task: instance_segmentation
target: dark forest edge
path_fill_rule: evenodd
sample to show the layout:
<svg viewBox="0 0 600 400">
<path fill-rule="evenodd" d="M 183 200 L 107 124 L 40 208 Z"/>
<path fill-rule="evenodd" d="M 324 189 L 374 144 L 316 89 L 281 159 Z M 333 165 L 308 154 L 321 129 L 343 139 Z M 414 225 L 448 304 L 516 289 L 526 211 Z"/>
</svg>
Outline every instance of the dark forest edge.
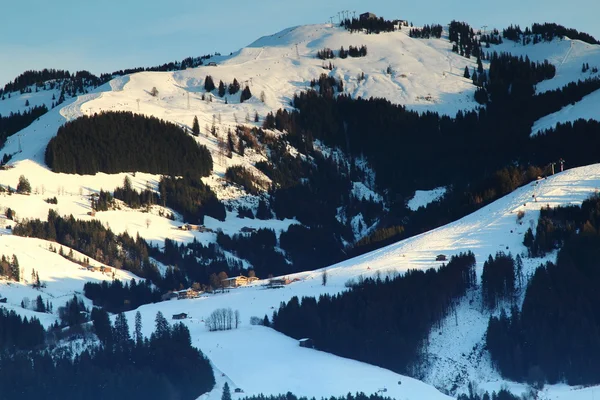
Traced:
<svg viewBox="0 0 600 400">
<path fill-rule="evenodd" d="M 600 271 L 597 267 L 597 261 L 600 256 L 600 196 L 594 195 L 579 207 L 574 206 L 542 209 L 535 235 L 529 230 L 525 236 L 524 242 L 531 256 L 542 256 L 559 248 L 556 263 L 548 262 L 537 268 L 526 289 L 524 302 L 521 309 L 515 306 L 511 307 L 510 314 L 502 311 L 500 315 L 490 319 L 487 332 L 487 345 L 494 363 L 504 377 L 517 381 L 525 381 L 540 387 L 547 383 L 565 382 L 571 385 L 599 384 L 600 371 L 597 361 L 600 356 L 600 342 L 596 333 L 600 327 L 600 316 L 595 305 L 600 301 L 597 288 L 600 283 Z"/>
<path fill-rule="evenodd" d="M 474 392 L 472 389 L 469 394 L 462 394 L 458 396 L 457 400 L 519 400 L 522 398 L 514 395 L 506 389 L 502 388 L 497 393 L 492 391 L 492 395 L 488 392 L 481 394 Z M 376 394 L 367 395 L 361 392 L 355 394 L 349 393 L 345 396 L 337 397 L 333 396 L 329 397 L 322 397 L 320 400 L 392 400 L 392 398 Z M 289 392 L 285 394 L 264 396 L 266 395 L 247 396 L 243 400 L 318 400 L 317 398 L 313 397 L 309 398 L 303 396 L 299 397 Z M 224 400 L 227 398 L 223 395 Z"/>
<path fill-rule="evenodd" d="M 139 115 L 128 112 L 107 112 L 90 116 L 83 116 L 60 127 L 55 137 L 49 141 L 45 154 L 45 162 L 55 172 L 84 174 L 129 172 L 136 171 L 176 176 L 191 174 L 198 176 L 208 176 L 212 170 L 213 164 L 211 154 L 205 146 L 200 145 L 178 125 L 155 118 Z"/>
<path fill-rule="evenodd" d="M 361 279 L 357 282 L 348 282 L 349 290 L 336 295 L 321 295 L 318 300 L 307 296 L 300 299 L 293 297 L 288 303 L 282 303 L 272 316 L 271 327 L 296 339 L 311 338 L 317 349 L 390 369 L 395 372 L 414 375 L 423 355 L 430 330 L 452 311 L 460 299 L 476 284 L 475 269 L 475 257 L 471 252 L 452 257 L 448 264 L 427 271 L 411 270 L 403 275 Z"/>
<path fill-rule="evenodd" d="M 0 311 L 0 331 L 12 332 L 19 331 L 17 336 L 2 335 L 3 338 L 16 338 L 12 342 L 0 341 L 0 392 L 5 400 L 42 398 L 80 399 L 84 398 L 97 399 L 166 398 L 176 398 L 184 400 L 192 400 L 211 390 L 215 382 L 212 369 L 209 362 L 200 351 L 192 346 L 189 330 L 182 323 L 171 326 L 160 312 L 156 315 L 155 330 L 149 338 L 143 337 L 141 314 L 136 315 L 134 333 L 132 338 L 125 314 L 118 314 L 113 326 L 106 311 L 93 309 L 91 314 L 92 324 L 72 326 L 70 335 L 82 336 L 96 335 L 102 344 L 93 345 L 77 355 L 67 348 L 57 348 L 50 345 L 59 337 L 64 337 L 66 332 L 53 328 L 46 332 L 37 319 L 33 318 L 28 322 L 15 315 Z M 86 309 L 83 313 L 76 308 L 77 315 L 89 315 Z"/>
</svg>

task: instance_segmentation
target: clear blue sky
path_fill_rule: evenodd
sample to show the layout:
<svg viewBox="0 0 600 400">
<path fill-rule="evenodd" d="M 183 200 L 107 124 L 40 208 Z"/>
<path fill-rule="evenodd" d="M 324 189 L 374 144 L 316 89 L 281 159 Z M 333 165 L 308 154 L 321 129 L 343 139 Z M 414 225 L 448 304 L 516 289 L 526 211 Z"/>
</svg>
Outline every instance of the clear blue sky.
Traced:
<svg viewBox="0 0 600 400">
<path fill-rule="evenodd" d="M 498 0 L 494 1 L 468 0 L 413 0 L 404 2 L 397 0 L 287 0 L 183 0 L 175 1 L 133 0 L 2 0 L 0 28 L 0 82 L 2 86 L 26 69 L 58 68 L 72 71 L 86 69 L 97 74 L 124 68 L 154 65 L 217 51 L 226 54 L 250 43 L 261 36 L 273 33 L 291 26 L 324 22 L 338 11 L 347 10 L 361 12 L 370 11 L 388 18 L 408 19 L 416 24 L 435 23 L 447 24 L 452 19 L 466 21 L 476 28 L 485 25 L 502 28 L 513 22 L 523 27 L 534 22 L 556 22 L 591 34 L 600 39 L 600 0 Z"/>
</svg>

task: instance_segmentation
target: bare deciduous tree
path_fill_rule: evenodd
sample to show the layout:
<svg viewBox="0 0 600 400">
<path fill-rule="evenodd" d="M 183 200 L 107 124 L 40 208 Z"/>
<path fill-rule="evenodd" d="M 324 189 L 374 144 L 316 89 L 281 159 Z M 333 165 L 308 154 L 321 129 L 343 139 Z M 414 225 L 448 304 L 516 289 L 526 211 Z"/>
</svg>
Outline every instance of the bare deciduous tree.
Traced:
<svg viewBox="0 0 600 400">
<path fill-rule="evenodd" d="M 234 311 L 230 308 L 221 308 L 213 311 L 210 316 L 206 320 L 206 325 L 209 331 L 217 331 L 230 330 L 238 327 L 240 322 L 240 315 L 238 310 Z"/>
</svg>

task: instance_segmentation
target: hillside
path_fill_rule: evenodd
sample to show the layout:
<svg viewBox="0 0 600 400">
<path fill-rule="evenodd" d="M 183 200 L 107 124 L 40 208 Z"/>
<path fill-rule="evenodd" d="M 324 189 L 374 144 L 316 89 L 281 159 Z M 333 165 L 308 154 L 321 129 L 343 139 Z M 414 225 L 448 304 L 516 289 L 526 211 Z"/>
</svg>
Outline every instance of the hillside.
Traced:
<svg viewBox="0 0 600 400">
<path fill-rule="evenodd" d="M 495 368 L 484 346 L 490 312 L 482 309 L 480 293 L 472 289 L 428 336 L 427 365 L 423 365 L 417 380 L 388 370 L 312 349 L 299 348 L 297 341 L 270 328 L 249 324 L 250 318 L 268 316 L 293 297 L 343 293 L 353 283 L 369 277 L 394 277 L 405 272 L 439 267 L 438 255 L 449 257 L 472 250 L 477 260 L 477 279 L 481 280 L 484 260 L 500 251 L 523 255 L 525 275 L 529 278 L 541 263 L 557 258 L 555 252 L 542 259 L 527 258 L 523 238 L 529 228 L 535 229 L 542 206 L 579 205 L 600 188 L 600 164 L 587 165 L 531 182 L 544 173 L 544 154 L 535 154 L 540 164 L 514 156 L 503 167 L 533 167 L 501 191 L 493 191 L 504 183 L 495 166 L 484 166 L 488 180 L 500 180 L 474 194 L 487 193 L 453 211 L 463 188 L 480 185 L 482 181 L 446 182 L 444 186 L 422 187 L 408 195 L 385 188 L 370 156 L 352 154 L 349 144 L 337 146 L 306 133 L 300 123 L 274 128 L 262 127 L 268 115 L 292 111 L 295 96 L 310 89 L 324 72 L 350 100 L 383 98 L 422 122 L 435 112 L 444 126 L 458 116 L 493 109 L 495 100 L 482 107 L 475 99 L 476 87 L 463 71 L 477 69 L 477 62 L 453 52 L 446 27 L 440 39 L 412 39 L 406 30 L 369 35 L 326 24 L 293 27 L 259 39 L 231 55 L 207 58 L 204 66 L 169 72 L 141 72 L 117 77 L 98 87 L 90 87 L 51 109 L 58 88 L 14 94 L 0 101 L 0 116 L 45 104 L 51 110 L 8 139 L 0 153 L 12 156 L 0 172 L 0 254 L 19 257 L 22 280 L 18 283 L 0 279 L 0 298 L 7 297 L 6 308 L 28 317 L 36 316 L 46 328 L 59 320 L 56 310 L 77 294 L 90 308 L 93 302 L 82 295 L 84 283 L 145 278 L 113 267 L 114 275 L 81 266 L 88 257 L 92 266 L 112 267 L 74 249 L 71 260 L 49 249 L 61 246 L 49 240 L 12 235 L 14 227 L 36 219 L 47 221 L 49 212 L 83 221 L 99 221 L 104 230 L 145 240 L 150 261 L 165 277 L 171 269 L 196 268 L 203 279 L 226 270 L 233 275 L 256 269 L 259 280 L 250 286 L 219 293 L 204 294 L 200 298 L 148 304 L 125 314 L 132 328 L 139 309 L 144 321 L 143 335 L 150 336 L 157 310 L 171 320 L 172 314 L 188 313 L 182 322 L 189 328 L 192 343 L 206 355 L 214 368 L 217 387 L 202 399 L 220 399 L 223 383 L 245 390 L 243 395 L 291 393 L 304 396 L 341 396 L 351 392 L 377 393 L 399 399 L 444 398 L 467 392 L 469 383 L 475 380 L 483 390 L 498 390 L 505 385 L 518 396 L 528 387 L 505 380 Z M 224 218 L 207 215 L 199 227 L 169 203 L 163 190 L 166 176 L 135 171 L 81 175 L 54 172 L 43 160 L 49 142 L 66 122 L 109 112 L 125 112 L 162 119 L 179 127 L 189 138 L 210 151 L 214 163 L 210 175 L 200 179 L 224 206 Z M 566 38 L 526 45 L 508 40 L 484 50 L 508 53 L 542 63 L 547 60 L 556 67 L 556 75 L 534 85 L 538 95 L 599 74 L 582 70 L 582 65 L 600 66 L 600 46 Z M 580 118 L 600 121 L 597 90 L 574 103 L 536 120 L 531 135 Z M 140 193 L 146 190 L 163 199 L 136 209 L 117 199 L 108 209 L 95 210 L 92 200 L 104 192 L 112 193 L 127 182 Z M 379 229 L 394 228 L 406 236 L 440 225 L 444 225 L 353 258 L 348 257 L 354 245 L 377 235 Z M 210 333 L 204 325 L 212 311 L 226 307 L 241 312 L 240 329 Z M 543 395 L 552 399 L 585 398 L 595 389 L 547 385 Z M 336 51 L 349 46 L 367 46 L 367 56 L 320 60 L 316 54 L 326 48 Z M 244 168 L 258 183 L 254 190 L 232 182 L 226 173 L 236 166 Z M 22 305 L 39 297 L 53 304 L 54 313 L 40 313 Z M 265 289 L 268 274 L 290 277 L 294 282 L 276 290 Z M 455 158 L 450 150 L 429 142 L 428 156 Z M 22 175 L 31 183 L 31 194 L 13 194 Z M 218 87 L 221 80 L 227 89 L 224 95 L 205 89 L 208 75 Z M 257 244 L 262 229 L 272 231 L 272 245 Z M 415 186 L 410 171 L 399 171 L 396 180 Z M 208 282 L 183 279 L 168 290 Z M 248 146 L 242 151 L 228 147 L 232 136 Z M 407 158 L 406 149 L 383 149 L 398 158 Z M 31 288 L 34 268 L 45 287 Z M 469 150 L 481 158 L 492 157 L 486 148 Z M 247 86 L 253 95 L 242 103 L 240 94 Z M 198 117 L 200 134 L 193 135 L 193 118 Z M 228 93 L 234 79 L 241 85 L 238 92 Z M 257 256 L 253 250 L 266 246 L 265 254 Z M 263 204 L 268 204 L 266 216 L 259 217 Z M 423 131 L 403 133 L 424 138 Z M 412 223 L 416 225 L 408 234 L 401 232 Z M 522 303 L 525 292 L 519 291 L 517 303 Z M 468 157 L 461 167 L 472 169 Z M 9 209 L 14 213 L 12 220 L 4 217 Z M 322 284 L 323 271 L 327 272 L 327 285 Z M 432 182 L 441 173 L 431 170 Z M 288 209 L 284 206 L 297 202 L 302 205 Z M 490 62 L 485 60 L 482 69 L 489 70 Z M 349 131 L 339 123 L 339 132 Z M 173 243 L 183 246 L 173 252 Z"/>
</svg>

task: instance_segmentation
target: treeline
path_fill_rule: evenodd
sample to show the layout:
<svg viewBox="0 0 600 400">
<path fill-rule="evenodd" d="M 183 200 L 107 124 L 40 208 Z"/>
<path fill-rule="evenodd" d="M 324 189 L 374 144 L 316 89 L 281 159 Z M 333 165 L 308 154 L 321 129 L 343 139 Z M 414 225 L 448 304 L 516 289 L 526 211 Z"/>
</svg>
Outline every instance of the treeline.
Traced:
<svg viewBox="0 0 600 400">
<path fill-rule="evenodd" d="M 458 396 L 457 400 L 520 400 L 521 398 L 512 394 L 511 392 L 503 388 L 496 392 L 492 392 L 492 394 L 486 392 L 482 395 L 471 390 L 469 394 L 462 394 Z M 286 394 L 264 396 L 266 395 L 258 395 L 245 397 L 244 400 L 318 400 L 314 397 L 310 398 L 304 397 L 298 397 L 290 392 Z M 321 398 L 321 400 L 391 400 L 391 398 L 382 396 L 378 394 L 367 395 L 363 393 L 355 393 L 357 394 L 348 393 L 346 396 L 338 397 Z"/>
<path fill-rule="evenodd" d="M 169 62 L 158 66 L 142 68 L 142 67 L 119 70 L 109 73 L 102 73 L 99 78 L 87 71 L 78 71 L 74 73 L 65 70 L 49 69 L 44 69 L 39 71 L 29 70 L 24 72 L 0 89 L 0 96 L 3 98 L 13 92 L 21 91 L 22 93 L 29 87 L 35 85 L 36 88 L 53 89 L 58 86 L 63 88 L 72 87 L 80 88 L 78 93 L 85 93 L 86 87 L 97 87 L 111 80 L 116 76 L 120 76 L 145 71 L 161 72 L 183 70 L 203 65 L 204 60 L 212 57 L 213 55 L 206 55 L 198 57 L 188 57 L 180 61 Z M 214 55 L 220 55 L 219 53 L 215 53 Z"/>
<path fill-rule="evenodd" d="M 325 398 L 324 396 L 321 400 L 391 400 L 391 398 L 382 396 L 378 394 L 367 395 L 361 392 L 355 394 L 349 393 L 345 396 L 339 397 L 335 397 L 333 396 Z M 260 394 L 261 395 L 249 396 L 245 397 L 244 400 L 318 400 L 314 397 L 310 398 L 304 397 L 298 397 L 290 392 L 285 394 L 275 395 L 271 395 L 267 396 Z"/>
<path fill-rule="evenodd" d="M 272 317 L 272 328 L 297 339 L 308 337 L 312 339 L 317 349 L 387 368 L 399 373 L 409 373 L 411 367 L 419 363 L 430 330 L 441 322 L 467 290 L 476 284 L 475 267 L 475 258 L 472 252 L 453 257 L 448 264 L 428 271 L 412 270 L 400 277 L 380 279 L 369 278 L 352 286 L 348 291 L 332 296 L 323 294 L 319 299 L 304 297 L 301 301 L 296 297 L 281 305 Z"/>
<path fill-rule="evenodd" d="M 127 270 L 139 276 L 150 279 L 160 287 L 161 280 L 159 271 L 148 260 L 148 247 L 145 241 L 138 237 L 134 239 L 126 233 L 115 235 L 110 229 L 106 229 L 98 220 L 87 221 L 77 220 L 72 216 L 65 218 L 58 215 L 55 210 L 50 209 L 48 215 L 48 221 L 32 220 L 24 221 L 13 228 L 13 234 L 26 237 L 35 237 L 53 241 L 72 248 L 100 262 L 121 269 Z M 64 254 L 61 246 L 59 253 Z"/>
<path fill-rule="evenodd" d="M 225 175 L 225 179 L 230 182 L 239 185 L 243 187 L 245 191 L 251 194 L 256 195 L 260 194 L 262 190 L 264 190 L 266 185 L 267 186 L 265 182 L 263 182 L 248 169 L 242 166 L 232 166 L 227 168 Z"/>
<path fill-rule="evenodd" d="M 189 331 L 182 323 L 171 327 L 162 314 L 157 314 L 155 331 L 148 339 L 141 335 L 142 323 L 141 316 L 136 316 L 135 337 L 131 337 L 127 320 L 123 314 L 118 315 L 112 327 L 108 315 L 97 310 L 94 314 L 94 329 L 104 345 L 86 349 L 78 355 L 66 350 L 59 353 L 42 350 L 30 352 L 0 352 L 0 390 L 5 400 L 42 398 L 80 399 L 130 399 L 142 396 L 149 398 L 174 398 L 191 400 L 211 390 L 215 382 L 210 363 L 199 350 L 192 346 Z M 20 332 L 25 336 L 29 335 L 31 328 Z"/>
<path fill-rule="evenodd" d="M 535 237 L 531 228 L 526 232 L 523 243 L 526 246 L 531 257 L 543 257 L 548 253 L 562 247 L 571 238 L 579 232 L 588 233 L 596 233 L 596 227 L 600 226 L 600 198 L 597 194 L 588 199 L 584 200 L 581 206 L 567 206 L 552 208 L 548 206 L 541 209 L 536 228 Z"/>
<path fill-rule="evenodd" d="M 470 383 L 468 387 L 469 391 L 468 394 L 463 393 L 458 396 L 456 400 L 519 400 L 529 398 L 524 396 L 520 397 L 513 394 L 506 388 L 502 388 L 497 392 L 493 391 L 491 395 L 488 391 L 481 393 L 475 390 L 474 384 Z M 535 391 L 533 395 L 536 396 Z"/>
<path fill-rule="evenodd" d="M 48 144 L 45 155 L 45 162 L 56 172 L 84 174 L 94 174 L 98 172 L 113 173 L 135 171 L 172 175 L 183 175 L 189 172 L 202 176 L 210 174 L 213 165 L 210 153 L 206 147 L 197 144 L 195 140 L 176 125 L 153 117 L 148 117 L 127 112 L 108 112 L 91 116 L 83 116 L 60 127 L 56 137 L 52 138 Z"/>
<path fill-rule="evenodd" d="M 27 319 L 27 317 L 21 317 L 12 310 L 9 311 L 0 306 L 0 354 L 6 351 L 12 352 L 20 350 L 32 350 L 44 345 L 46 336 L 45 331 L 39 320 L 35 318 Z"/>
<path fill-rule="evenodd" d="M 481 44 L 476 37 L 475 32 L 469 24 L 453 20 L 449 25 L 449 40 L 453 45 L 452 51 L 461 55 L 469 59 L 472 56 L 479 57 L 481 53 Z"/>
<path fill-rule="evenodd" d="M 597 261 L 600 257 L 600 237 L 597 232 L 600 227 L 600 199 L 596 196 L 585 202 L 577 213 L 574 207 L 544 211 L 539 220 L 549 222 L 561 232 L 555 236 L 559 242 L 565 240 L 554 263 L 548 263 L 538 268 L 528 285 L 522 309 L 514 307 L 509 314 L 503 313 L 498 317 L 491 318 L 487 329 L 487 345 L 494 363 L 506 378 L 518 381 L 526 381 L 540 385 L 547 383 L 565 382 L 571 385 L 600 383 L 600 367 L 597 362 L 600 355 L 600 340 L 597 333 L 600 329 L 600 314 L 596 305 L 600 302 L 600 295 L 597 288 L 600 283 L 600 271 L 597 267 Z M 554 229 L 550 228 L 542 232 L 548 233 Z"/>
<path fill-rule="evenodd" d="M 44 105 L 32 107 L 28 110 L 21 112 L 11 113 L 7 116 L 0 115 L 0 148 L 3 147 L 6 142 L 7 138 L 25 128 L 38 118 L 46 113 L 49 109 Z"/>
<path fill-rule="evenodd" d="M 443 31 L 443 26 L 437 24 L 433 24 L 431 25 L 425 25 L 421 28 L 411 28 L 409 32 L 409 36 L 413 38 L 417 38 L 428 39 L 432 37 L 440 39 Z"/>
<path fill-rule="evenodd" d="M 323 96 L 327 96 L 332 97 L 334 94 L 343 92 L 343 79 L 336 80 L 336 78 L 323 73 L 319 77 L 318 79 L 311 79 L 310 84 L 311 88 L 317 88 L 319 94 Z M 265 119 L 270 119 L 264 123 L 265 127 L 271 125 L 274 117 L 272 113 L 269 113 Z"/>
<path fill-rule="evenodd" d="M 240 275 L 243 271 L 243 265 L 238 261 L 225 256 L 222 249 L 214 243 L 204 245 L 194 239 L 191 243 L 183 244 L 167 238 L 162 251 L 157 247 L 150 247 L 150 255 L 163 264 L 174 266 L 174 268 L 168 268 L 163 281 L 162 287 L 169 290 L 178 290 L 190 287 L 191 283 L 198 283 L 207 289 L 216 289 L 221 287 L 221 280 L 216 277 L 222 273 L 223 277 Z"/>
<path fill-rule="evenodd" d="M 275 248 L 278 244 L 275 232 L 270 229 L 262 228 L 250 233 L 246 233 L 236 234 L 231 237 L 220 232 L 217 235 L 217 242 L 222 249 L 229 251 L 241 258 L 249 261 L 252 265 L 257 276 L 264 278 L 270 275 L 279 276 L 300 270 L 296 267 L 288 265 L 286 258 Z M 285 238 L 281 244 L 285 246 Z"/>
<path fill-rule="evenodd" d="M 378 34 L 382 32 L 391 32 L 395 31 L 395 26 L 394 22 L 385 19 L 381 17 L 376 18 L 358 18 L 346 19 L 339 24 L 352 33 L 357 32 L 364 32 L 368 34 Z"/>
<path fill-rule="evenodd" d="M 164 206 L 170 207 L 180 213 L 181 213 L 185 220 L 195 224 L 204 224 L 204 216 L 209 216 L 221 221 L 224 221 L 226 217 L 226 209 L 222 202 L 220 202 L 209 186 L 203 183 L 199 176 L 194 174 L 185 174 L 181 179 L 173 176 L 162 176 L 159 183 L 159 188 L 160 198 Z"/>
<path fill-rule="evenodd" d="M 503 30 L 503 37 L 513 41 L 519 41 L 523 40 L 523 44 L 536 43 L 543 41 L 551 41 L 556 38 L 562 38 L 567 37 L 573 40 L 579 40 L 591 44 L 600 44 L 600 42 L 591 35 L 571 28 L 567 28 L 561 25 L 554 23 L 544 23 L 542 24 L 534 23 L 531 28 L 527 27 L 522 31 L 519 25 L 512 25 Z"/>
<path fill-rule="evenodd" d="M 195 241 L 184 246 L 166 238 L 164 251 L 149 245 L 140 237 L 132 238 L 126 233 L 117 236 L 109 229 L 103 227 L 97 220 L 89 221 L 76 220 L 72 217 L 64 218 L 58 216 L 54 210 L 49 210 L 48 222 L 37 220 L 25 221 L 14 228 L 15 235 L 41 238 L 54 241 L 73 248 L 88 256 L 113 267 L 126 270 L 146 279 L 158 287 L 163 293 L 169 290 L 178 290 L 189 287 L 194 281 L 204 285 L 211 283 L 210 276 L 222 272 L 239 275 L 242 267 L 241 263 L 229 259 L 213 244 L 205 246 Z M 120 284 L 116 283 L 105 290 L 93 285 L 89 287 L 91 298 L 108 307 L 118 310 L 122 307 L 127 310 L 134 304 L 142 304 L 155 301 L 158 291 L 148 291 L 144 284 L 138 284 L 134 287 L 130 284 L 122 289 Z M 171 265 L 163 276 L 149 259 L 149 255 L 166 264 Z M 67 255 L 61 246 L 55 246 L 54 250 L 60 255 L 75 262 L 86 264 L 86 260 L 81 261 L 74 259 L 72 249 Z"/>
<path fill-rule="evenodd" d="M 129 282 L 124 283 L 117 279 L 109 283 L 106 281 L 99 283 L 87 282 L 84 286 L 84 295 L 88 298 L 93 301 L 94 305 L 101 307 L 112 313 L 116 313 L 128 311 L 136 309 L 142 305 L 161 301 L 161 291 L 153 286 L 149 280 L 137 281 L 133 279 Z"/>
<path fill-rule="evenodd" d="M 68 71 L 64 70 L 48 69 L 44 69 L 40 71 L 28 70 L 16 77 L 13 81 L 6 84 L 3 89 L 0 89 L 0 96 L 14 92 L 20 91 L 22 93 L 31 86 L 36 86 L 36 90 L 38 88 L 45 87 L 46 82 L 51 81 L 60 81 L 71 80 L 77 83 L 75 86 L 80 87 L 83 92 L 83 86 L 92 86 L 96 87 L 100 85 L 100 79 L 87 71 L 78 71 L 72 74 Z"/>
<path fill-rule="evenodd" d="M 124 177 L 123 187 L 119 187 L 115 188 L 113 194 L 115 199 L 118 199 L 122 201 L 130 207 L 135 209 L 160 203 L 160 198 L 151 188 L 147 187 L 140 192 L 134 189 L 133 189 L 131 181 L 129 177 Z M 103 196 L 100 192 L 98 202 L 101 202 Z M 111 203 L 109 199 L 107 203 Z M 98 210 L 98 207 L 94 208 Z"/>
<path fill-rule="evenodd" d="M 537 163 L 548 162 L 562 158 L 568 161 L 568 167 L 574 167 L 588 165 L 599 162 L 598 154 L 594 152 L 592 147 L 597 146 L 599 142 L 598 132 L 600 132 L 600 122 L 593 120 L 586 120 L 580 119 L 573 122 L 558 123 L 554 128 L 548 129 L 531 138 L 532 158 Z M 537 146 L 544 146 L 543 150 Z"/>
<path fill-rule="evenodd" d="M 203 224 L 205 215 L 224 221 L 226 216 L 226 210 L 224 205 L 216 196 L 210 187 L 202 182 L 201 178 L 188 174 L 181 178 L 165 176 L 161 177 L 159 183 L 159 193 L 155 193 L 149 186 L 139 192 L 133 188 L 129 177 L 125 177 L 123 186 L 114 189 L 114 198 L 119 199 L 132 208 L 148 207 L 155 204 L 159 204 L 170 207 L 181 214 L 185 220 L 197 224 Z M 111 194 L 101 190 L 97 199 L 92 199 L 92 207 L 98 211 L 104 211 L 114 206 Z"/>
<path fill-rule="evenodd" d="M 350 45 L 346 51 L 342 45 L 338 52 L 338 58 L 345 59 L 349 56 L 354 58 L 359 57 L 363 57 L 367 55 L 367 45 L 355 46 Z M 334 51 L 329 48 L 324 48 L 324 49 L 317 51 L 317 58 L 324 60 L 328 59 L 332 59 L 336 57 Z"/>
</svg>

